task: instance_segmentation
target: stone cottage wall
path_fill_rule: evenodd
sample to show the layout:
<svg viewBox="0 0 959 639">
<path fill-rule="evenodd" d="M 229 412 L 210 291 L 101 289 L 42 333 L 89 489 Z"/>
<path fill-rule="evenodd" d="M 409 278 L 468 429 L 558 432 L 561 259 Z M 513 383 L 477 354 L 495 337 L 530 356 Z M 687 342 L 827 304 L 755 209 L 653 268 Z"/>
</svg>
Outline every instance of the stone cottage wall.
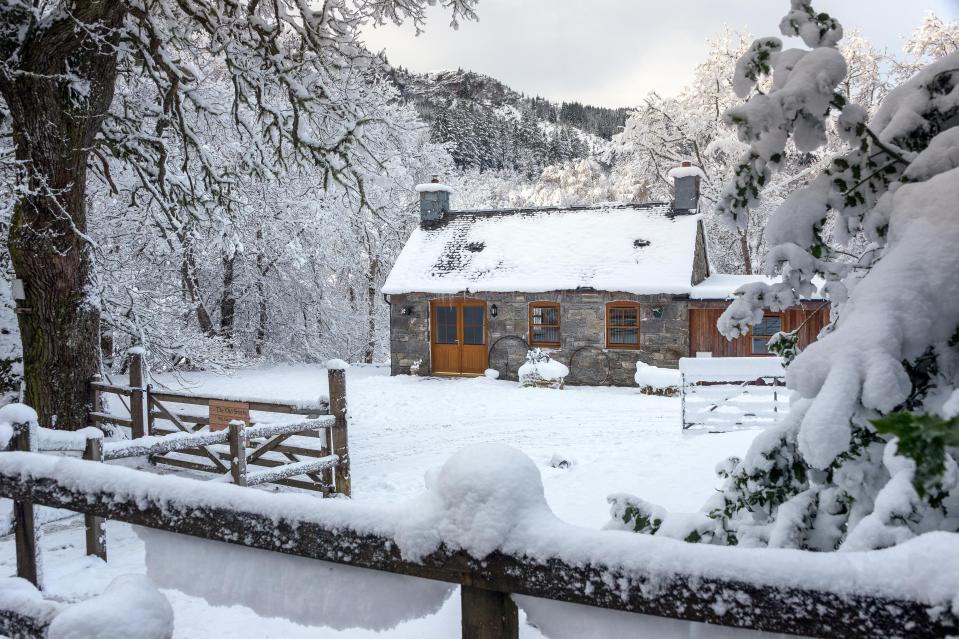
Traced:
<svg viewBox="0 0 959 639">
<path fill-rule="evenodd" d="M 625 293 L 560 291 L 545 293 L 486 293 L 467 296 L 497 305 L 497 318 L 487 317 L 491 367 L 498 369 L 506 379 L 516 379 L 516 369 L 524 357 L 528 340 L 528 304 L 537 301 L 559 302 L 561 326 L 559 348 L 543 349 L 571 368 L 569 383 L 592 384 L 634 385 L 633 377 L 637 360 L 658 366 L 676 368 L 679 359 L 689 353 L 688 299 L 667 295 L 636 295 Z M 431 374 L 430 357 L 429 301 L 443 296 L 416 293 L 391 296 L 391 346 L 393 375 L 414 372 L 423 375 Z M 640 303 L 640 349 L 605 349 L 605 321 L 606 303 L 615 301 L 630 301 Z M 411 313 L 404 315 L 402 310 L 408 307 Z"/>
</svg>

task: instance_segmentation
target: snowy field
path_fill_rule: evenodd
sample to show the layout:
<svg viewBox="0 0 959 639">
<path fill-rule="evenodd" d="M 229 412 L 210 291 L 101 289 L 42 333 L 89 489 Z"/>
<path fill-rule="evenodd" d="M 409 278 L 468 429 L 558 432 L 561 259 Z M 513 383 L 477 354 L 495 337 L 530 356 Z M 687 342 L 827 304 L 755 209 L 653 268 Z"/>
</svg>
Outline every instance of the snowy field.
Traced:
<svg viewBox="0 0 959 639">
<path fill-rule="evenodd" d="M 682 433 L 680 426 L 680 399 L 645 396 L 630 388 L 521 389 L 516 383 L 486 379 L 391 378 L 384 367 L 352 367 L 347 376 L 354 500 L 390 505 L 423 491 L 425 471 L 439 466 L 462 447 L 485 442 L 506 443 L 524 452 L 540 467 L 550 508 L 563 520 L 589 528 L 600 528 L 608 519 L 607 494 L 629 491 L 672 510 L 697 510 L 718 484 L 712 468 L 726 456 L 743 454 L 757 431 L 740 431 L 722 434 Z M 49 525 L 45 539 L 45 568 L 49 595 L 73 600 L 99 593 L 117 574 L 145 572 L 143 545 L 128 524 L 108 523 L 109 565 L 83 555 L 82 521 L 76 517 Z M 385 636 L 371 630 L 304 627 L 282 619 L 264 619 L 243 606 L 213 607 L 203 600 L 174 591 L 165 591 L 176 612 L 176 637 L 184 639 L 227 636 L 255 638 L 358 637 Z M 230 377 L 206 375 L 159 379 L 166 385 L 198 392 L 308 401 L 326 393 L 326 371 L 320 367 L 298 366 L 242 371 Z M 393 637 L 439 638 L 459 636 L 459 598 L 453 595 L 436 614 L 403 623 L 384 634 Z M 658 636 L 699 636 L 694 627 L 676 622 L 654 621 L 643 629 Z M 9 576 L 15 574 L 13 537 L 0 539 L 0 569 Z M 570 469 L 557 469 L 548 465 L 555 453 L 574 461 Z M 524 624 L 520 635 L 529 638 L 546 636 Z M 741 632 L 723 631 L 709 636 L 740 636 Z"/>
</svg>

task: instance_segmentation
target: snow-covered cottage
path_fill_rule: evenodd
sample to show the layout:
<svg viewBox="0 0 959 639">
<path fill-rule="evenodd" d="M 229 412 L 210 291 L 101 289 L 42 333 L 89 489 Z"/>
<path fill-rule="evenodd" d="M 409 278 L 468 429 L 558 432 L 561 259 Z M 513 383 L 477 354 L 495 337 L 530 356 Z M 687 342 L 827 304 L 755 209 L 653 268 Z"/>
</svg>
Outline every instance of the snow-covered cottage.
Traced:
<svg viewBox="0 0 959 639">
<path fill-rule="evenodd" d="M 450 210 L 450 189 L 438 183 L 419 185 L 421 218 L 382 288 L 391 306 L 391 354 L 393 374 L 447 375 L 480 375 L 489 367 L 512 379 L 529 348 L 541 347 L 570 368 L 569 383 L 632 385 L 637 360 L 663 367 L 676 367 L 680 357 L 703 355 L 726 356 L 767 355 L 765 343 L 773 333 L 801 326 L 801 346 L 813 340 L 827 319 L 822 302 L 814 300 L 783 313 L 768 313 L 751 338 L 729 342 L 716 330 L 716 321 L 738 287 L 759 277 L 711 274 L 701 216 L 696 212 L 699 176 L 696 169 L 674 173 L 676 202 L 498 210 Z"/>
</svg>

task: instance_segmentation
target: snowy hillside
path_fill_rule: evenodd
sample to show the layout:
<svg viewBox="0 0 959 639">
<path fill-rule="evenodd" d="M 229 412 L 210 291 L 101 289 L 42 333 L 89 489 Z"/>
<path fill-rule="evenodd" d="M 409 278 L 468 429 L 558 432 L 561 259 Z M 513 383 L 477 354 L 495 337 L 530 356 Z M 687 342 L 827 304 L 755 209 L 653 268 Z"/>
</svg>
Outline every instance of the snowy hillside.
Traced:
<svg viewBox="0 0 959 639">
<path fill-rule="evenodd" d="M 462 69 L 415 74 L 401 68 L 394 68 L 390 76 L 403 100 L 413 105 L 420 116 L 429 125 L 432 142 L 448 143 L 455 163 L 462 169 L 498 170 L 509 169 L 535 175 L 546 166 L 578 158 L 593 157 L 606 150 L 613 135 L 622 129 L 628 113 L 626 109 L 611 109 L 572 102 L 554 103 L 539 97 L 529 97 L 488 76 Z"/>
</svg>

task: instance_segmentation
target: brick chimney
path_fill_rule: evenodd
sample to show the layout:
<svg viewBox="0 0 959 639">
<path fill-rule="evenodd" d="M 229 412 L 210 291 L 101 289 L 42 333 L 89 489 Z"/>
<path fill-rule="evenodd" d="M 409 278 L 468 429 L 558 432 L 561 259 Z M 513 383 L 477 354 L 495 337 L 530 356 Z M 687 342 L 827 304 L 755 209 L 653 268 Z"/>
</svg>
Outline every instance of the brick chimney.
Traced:
<svg viewBox="0 0 959 639">
<path fill-rule="evenodd" d="M 693 165 L 688 161 L 683 161 L 679 167 L 675 167 L 668 172 L 668 176 L 674 179 L 674 194 L 673 211 L 677 213 L 688 213 L 697 212 L 700 189 L 700 182 L 704 175 L 703 171 L 698 167 Z"/>
<path fill-rule="evenodd" d="M 430 183 L 416 185 L 416 190 L 420 195 L 420 212 L 421 222 L 435 222 L 441 220 L 450 209 L 450 196 L 452 192 L 451 187 L 440 183 L 438 177 L 434 175 Z"/>
</svg>

